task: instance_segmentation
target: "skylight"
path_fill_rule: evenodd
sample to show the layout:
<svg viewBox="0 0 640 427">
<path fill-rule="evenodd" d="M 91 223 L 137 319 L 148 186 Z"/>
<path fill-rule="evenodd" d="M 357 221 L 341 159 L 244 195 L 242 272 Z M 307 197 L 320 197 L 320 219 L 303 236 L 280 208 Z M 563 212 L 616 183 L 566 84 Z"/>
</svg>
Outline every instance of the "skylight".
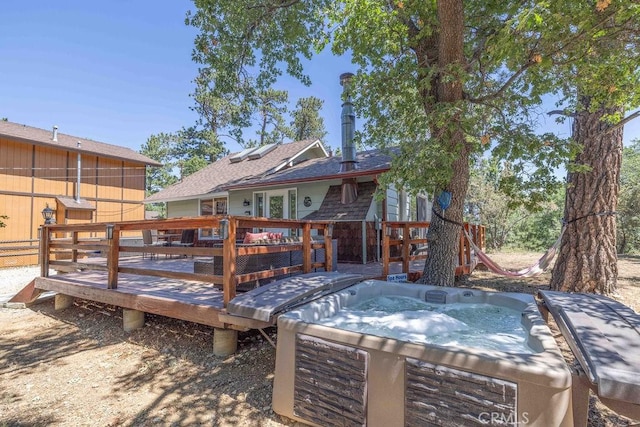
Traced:
<svg viewBox="0 0 640 427">
<path fill-rule="evenodd" d="M 262 157 L 271 151 L 276 148 L 277 144 L 273 143 L 275 144 L 268 144 L 260 147 L 256 150 L 252 152 L 248 155 L 249 159 L 249 160 L 253 160 L 258 159 Z"/>
<path fill-rule="evenodd" d="M 247 148 L 236 154 L 230 157 L 230 159 L 231 163 L 235 163 L 240 162 L 247 158 L 251 153 L 257 150 L 257 147 L 250 147 L 252 148 Z"/>
</svg>

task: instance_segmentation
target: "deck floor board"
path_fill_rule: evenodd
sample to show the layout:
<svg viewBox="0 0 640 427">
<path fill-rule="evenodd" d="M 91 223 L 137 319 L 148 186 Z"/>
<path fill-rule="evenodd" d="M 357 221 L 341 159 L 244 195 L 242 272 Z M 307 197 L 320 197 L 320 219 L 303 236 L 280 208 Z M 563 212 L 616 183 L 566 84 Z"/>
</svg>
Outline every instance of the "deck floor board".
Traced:
<svg viewBox="0 0 640 427">
<path fill-rule="evenodd" d="M 107 289 L 107 271 L 87 270 L 54 275 L 47 278 L 37 278 L 35 288 L 65 294 L 79 298 L 147 312 L 217 327 L 228 325 L 228 317 L 224 317 L 223 293 L 220 287 L 210 283 L 127 273 L 119 273 L 117 289 Z M 159 256 L 152 259 L 136 256 L 120 258 L 118 266 L 130 268 L 194 273 L 194 261 L 210 259 L 206 257 L 171 258 Z M 359 273 L 365 278 L 380 277 L 382 269 L 381 263 L 364 264 L 338 264 L 338 271 L 342 273 Z M 81 264 L 106 266 L 106 259 L 99 256 L 77 260 Z M 401 272 L 401 263 L 393 263 L 390 267 L 390 273 Z M 238 325 L 239 330 L 245 328 Z"/>
</svg>

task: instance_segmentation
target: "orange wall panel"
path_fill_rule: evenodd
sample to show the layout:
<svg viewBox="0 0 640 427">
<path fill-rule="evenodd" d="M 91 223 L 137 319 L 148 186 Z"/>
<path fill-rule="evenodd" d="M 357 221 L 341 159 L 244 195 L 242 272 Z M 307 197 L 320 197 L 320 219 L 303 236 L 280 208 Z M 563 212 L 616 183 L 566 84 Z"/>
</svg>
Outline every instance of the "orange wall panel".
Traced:
<svg viewBox="0 0 640 427">
<path fill-rule="evenodd" d="M 17 143 L 4 139 L 0 139 L 0 188 L 7 191 L 20 192 L 31 192 L 32 180 L 31 176 L 32 172 L 32 145 Z"/>
<path fill-rule="evenodd" d="M 29 232 L 31 225 L 31 196 L 24 196 L 4 195 L 0 197 L 0 214 L 8 216 L 10 218 L 1 220 L 5 223 L 6 227 L 0 228 L 0 240 L 23 240 L 31 238 Z"/>
<path fill-rule="evenodd" d="M 57 195 L 66 195 L 67 187 L 67 153 L 63 151 L 47 147 L 35 147 L 34 193 L 39 193 Z"/>
</svg>

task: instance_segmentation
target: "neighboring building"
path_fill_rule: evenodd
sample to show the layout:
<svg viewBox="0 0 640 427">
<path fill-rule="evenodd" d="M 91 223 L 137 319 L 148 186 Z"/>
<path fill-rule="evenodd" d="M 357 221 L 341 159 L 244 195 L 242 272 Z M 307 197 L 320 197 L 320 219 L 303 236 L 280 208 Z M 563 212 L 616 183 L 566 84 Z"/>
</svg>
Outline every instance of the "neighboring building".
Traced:
<svg viewBox="0 0 640 427">
<path fill-rule="evenodd" d="M 338 262 L 365 262 L 379 259 L 380 237 L 378 226 L 381 220 L 430 220 L 430 203 L 426 197 L 419 197 L 413 206 L 405 192 L 394 189 L 388 189 L 383 200 L 375 200 L 374 195 L 377 189 L 377 177 L 390 169 L 391 157 L 377 150 L 356 153 L 353 138 L 355 127 L 355 115 L 348 95 L 342 109 L 342 157 L 333 157 L 328 154 L 319 140 L 306 140 L 283 144 L 273 144 L 245 150 L 223 158 L 177 183 L 145 199 L 146 203 L 167 202 L 167 217 L 226 214 L 278 218 L 329 220 L 338 222 L 333 235 L 338 241 Z M 199 230 L 198 240 L 215 239 L 217 230 Z M 350 74 L 346 73 L 339 77 L 347 93 Z"/>
<path fill-rule="evenodd" d="M 157 162 L 130 149 L 59 133 L 56 126 L 50 131 L 0 120 L 0 215 L 5 215 L 9 218 L 2 220 L 7 226 L 0 229 L 0 267 L 37 264 L 38 229 L 44 222 L 42 212 L 47 206 L 54 210 L 54 221 L 63 224 L 132 220 L 144 219 L 145 176 L 147 166 L 161 166 Z"/>
</svg>

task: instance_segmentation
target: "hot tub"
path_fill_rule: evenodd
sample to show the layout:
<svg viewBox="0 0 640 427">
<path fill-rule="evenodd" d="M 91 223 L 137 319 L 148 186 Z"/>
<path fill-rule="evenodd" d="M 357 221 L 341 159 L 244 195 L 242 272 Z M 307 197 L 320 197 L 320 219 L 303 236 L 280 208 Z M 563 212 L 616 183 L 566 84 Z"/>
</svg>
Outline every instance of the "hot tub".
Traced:
<svg viewBox="0 0 640 427">
<path fill-rule="evenodd" d="M 527 294 L 486 292 L 462 288 L 449 288 L 368 280 L 312 302 L 279 317 L 273 400 L 273 411 L 290 418 L 316 426 L 351 425 L 385 426 L 464 425 L 502 425 L 573 426 L 571 394 L 571 374 L 548 328 L 538 310 L 533 296 Z M 415 339 L 412 333 L 397 337 L 383 336 L 384 332 L 363 333 L 346 329 L 350 314 L 344 311 L 381 296 L 414 298 L 417 303 L 426 302 L 430 305 L 469 304 L 469 307 L 489 305 L 499 311 L 517 310 L 520 322 L 525 331 L 523 342 L 497 349 L 493 344 L 485 347 L 480 339 L 469 345 L 461 344 L 456 337 L 441 340 L 442 330 L 415 316 L 405 319 L 408 327 L 415 325 L 437 335 L 431 343 Z M 462 329 L 455 319 L 450 321 L 453 329 Z M 490 334 L 486 334 L 486 341 L 491 341 Z"/>
</svg>

